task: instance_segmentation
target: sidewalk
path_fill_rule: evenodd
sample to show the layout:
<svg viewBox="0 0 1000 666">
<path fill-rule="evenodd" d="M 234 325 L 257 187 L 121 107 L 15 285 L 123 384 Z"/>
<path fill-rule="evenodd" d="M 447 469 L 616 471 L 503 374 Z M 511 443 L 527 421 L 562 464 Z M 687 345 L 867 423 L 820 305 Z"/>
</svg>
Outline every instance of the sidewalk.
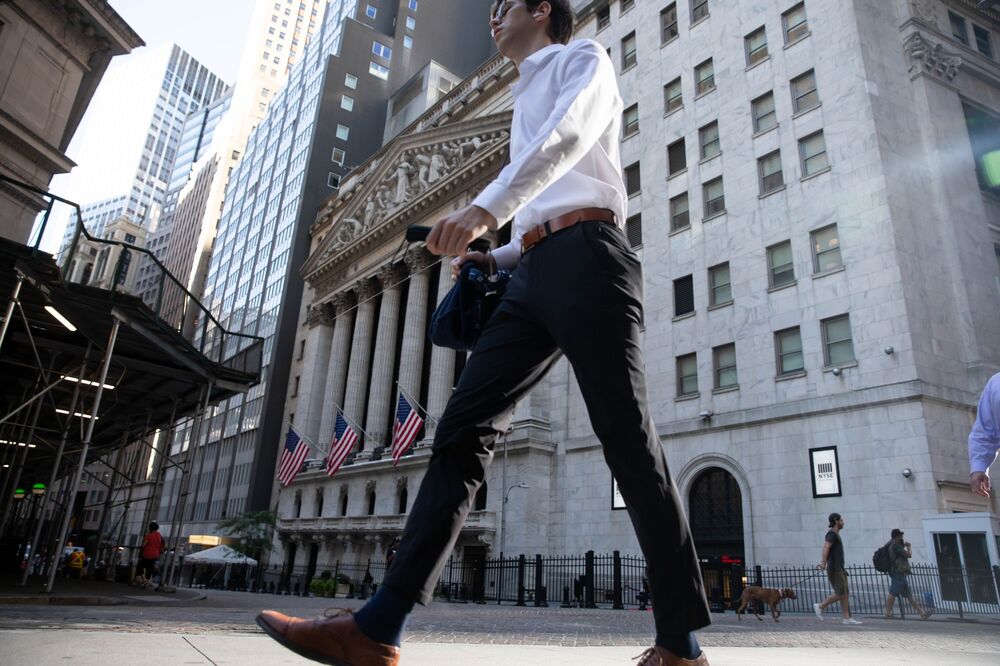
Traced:
<svg viewBox="0 0 1000 666">
<path fill-rule="evenodd" d="M 50 595 L 42 591 L 47 581 L 42 577 L 29 577 L 25 586 L 18 586 L 19 576 L 5 574 L 0 576 L 0 605 L 74 605 L 97 606 L 133 604 L 149 605 L 154 604 L 177 604 L 205 599 L 205 594 L 199 590 L 178 588 L 173 592 L 158 592 L 151 588 L 139 588 L 123 583 L 86 579 L 56 578 Z"/>
</svg>

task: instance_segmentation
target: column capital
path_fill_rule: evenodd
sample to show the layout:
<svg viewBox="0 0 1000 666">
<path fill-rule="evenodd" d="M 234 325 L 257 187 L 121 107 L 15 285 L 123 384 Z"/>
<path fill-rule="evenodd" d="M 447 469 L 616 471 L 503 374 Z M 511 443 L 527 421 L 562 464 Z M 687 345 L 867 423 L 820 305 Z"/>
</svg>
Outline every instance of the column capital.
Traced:
<svg viewBox="0 0 1000 666">
<path fill-rule="evenodd" d="M 309 327 L 312 328 L 319 325 L 331 326 L 334 322 L 336 314 L 336 308 L 332 302 L 328 301 L 320 303 L 314 304 L 309 308 L 306 320 Z"/>
<path fill-rule="evenodd" d="M 355 305 L 357 300 L 356 294 L 352 291 L 343 291 L 334 295 L 330 301 L 336 309 L 338 313 Z"/>
<path fill-rule="evenodd" d="M 411 274 L 416 273 L 433 264 L 437 258 L 423 247 L 418 246 L 409 249 L 404 256 L 404 261 Z"/>
<path fill-rule="evenodd" d="M 369 278 L 363 278 L 356 283 L 354 289 L 356 296 L 358 302 L 368 300 L 377 294 L 379 290 L 379 286 L 376 280 Z"/>
<path fill-rule="evenodd" d="M 394 288 L 398 288 L 401 282 L 406 276 L 405 268 L 399 264 L 389 264 L 380 268 L 377 274 L 378 281 L 384 291 Z"/>
</svg>

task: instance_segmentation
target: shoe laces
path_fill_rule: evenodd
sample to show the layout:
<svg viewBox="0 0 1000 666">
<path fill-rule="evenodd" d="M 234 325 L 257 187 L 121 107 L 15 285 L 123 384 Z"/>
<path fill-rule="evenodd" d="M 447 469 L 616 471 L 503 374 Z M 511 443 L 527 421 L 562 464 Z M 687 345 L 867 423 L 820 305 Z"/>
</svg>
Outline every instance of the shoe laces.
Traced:
<svg viewBox="0 0 1000 666">
<path fill-rule="evenodd" d="M 665 663 L 655 646 L 647 649 L 642 653 L 632 658 L 634 660 L 638 659 L 636 666 L 663 666 Z"/>
<path fill-rule="evenodd" d="M 326 618 L 332 618 L 353 614 L 353 609 L 347 608 L 342 608 L 332 607 L 324 610 L 323 615 Z"/>
</svg>

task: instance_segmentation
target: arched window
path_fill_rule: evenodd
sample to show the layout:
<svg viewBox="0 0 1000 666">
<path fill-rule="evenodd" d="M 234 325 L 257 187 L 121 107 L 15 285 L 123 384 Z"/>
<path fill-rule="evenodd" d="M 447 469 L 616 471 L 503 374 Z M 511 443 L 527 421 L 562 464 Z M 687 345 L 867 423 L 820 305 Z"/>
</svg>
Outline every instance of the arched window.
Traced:
<svg viewBox="0 0 1000 666">
<path fill-rule="evenodd" d="M 348 500 L 348 495 L 346 492 L 341 495 L 340 504 L 340 516 L 347 516 Z"/>
<path fill-rule="evenodd" d="M 690 527 L 699 555 L 706 557 L 727 555 L 740 558 L 744 556 L 742 500 L 739 486 L 735 478 L 725 470 L 716 466 L 703 470 L 694 481 L 690 489 L 689 500 Z"/>
<path fill-rule="evenodd" d="M 294 517 L 297 518 L 301 516 L 302 495 L 301 491 L 296 491 L 294 498 Z"/>
<path fill-rule="evenodd" d="M 369 492 L 368 499 L 368 515 L 375 515 L 375 510 L 376 494 L 374 490 Z"/>
<path fill-rule="evenodd" d="M 398 514 L 405 514 L 407 510 L 408 494 L 407 488 L 405 486 L 400 489 L 398 499 Z"/>
<path fill-rule="evenodd" d="M 474 511 L 481 511 L 486 509 L 487 493 L 487 484 L 484 480 L 475 497 L 474 506 Z"/>
<path fill-rule="evenodd" d="M 324 501 L 324 492 L 322 488 L 316 490 L 316 517 L 322 517 L 323 513 Z"/>
</svg>

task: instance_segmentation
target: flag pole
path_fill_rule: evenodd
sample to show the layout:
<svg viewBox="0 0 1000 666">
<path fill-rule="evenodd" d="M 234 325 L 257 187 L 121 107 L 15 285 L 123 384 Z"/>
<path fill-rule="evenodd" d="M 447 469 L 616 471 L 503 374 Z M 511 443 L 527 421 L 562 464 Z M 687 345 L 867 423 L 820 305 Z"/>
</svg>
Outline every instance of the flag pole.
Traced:
<svg viewBox="0 0 1000 666">
<path fill-rule="evenodd" d="M 290 420 L 286 419 L 289 429 L 292 430 L 312 448 L 321 453 L 325 458 L 329 453 L 329 449 L 325 450 L 319 445 L 306 436 L 293 425 Z"/>
<path fill-rule="evenodd" d="M 436 424 L 439 422 L 438 418 L 431 415 L 426 408 L 421 405 L 418 401 L 412 398 L 402 387 L 399 381 L 397 379 L 396 384 L 399 391 L 408 401 L 424 412 L 426 418 Z"/>
<path fill-rule="evenodd" d="M 358 429 L 365 437 L 366 441 L 374 441 L 377 445 L 385 447 L 385 445 L 380 443 L 374 438 L 361 426 L 352 418 L 348 416 L 345 410 L 335 403 L 331 403 L 337 408 L 339 412 L 348 423 Z"/>
</svg>

